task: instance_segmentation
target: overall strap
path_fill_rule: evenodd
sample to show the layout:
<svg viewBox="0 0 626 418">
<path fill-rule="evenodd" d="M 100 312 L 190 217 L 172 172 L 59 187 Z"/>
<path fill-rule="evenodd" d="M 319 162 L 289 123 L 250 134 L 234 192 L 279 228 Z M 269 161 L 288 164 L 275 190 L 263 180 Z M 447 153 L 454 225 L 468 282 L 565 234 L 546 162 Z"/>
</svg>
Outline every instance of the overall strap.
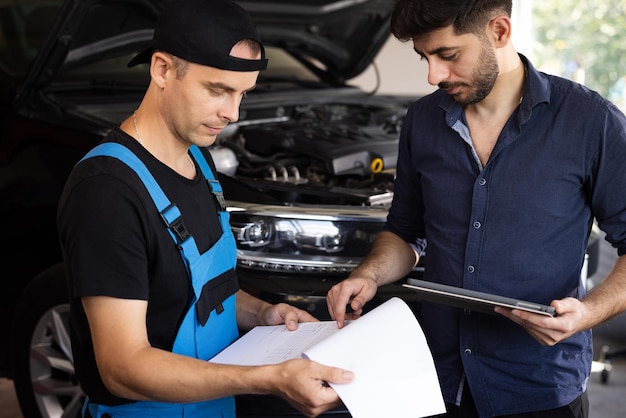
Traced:
<svg viewBox="0 0 626 418">
<path fill-rule="evenodd" d="M 79 162 L 79 163 L 86 159 L 97 156 L 106 156 L 116 158 L 121 161 L 135 171 L 143 183 L 150 195 L 170 234 L 177 245 L 179 245 L 189 238 L 190 236 L 184 224 L 181 213 L 176 205 L 172 204 L 145 165 L 134 153 L 124 146 L 118 143 L 111 142 L 107 142 L 98 145 L 86 154 Z"/>
<path fill-rule="evenodd" d="M 190 152 L 196 162 L 199 166 L 203 174 L 207 181 L 209 188 L 215 197 L 220 207 L 221 212 L 226 210 L 226 204 L 221 185 L 214 175 L 207 161 L 199 148 L 195 145 L 190 147 Z"/>
</svg>

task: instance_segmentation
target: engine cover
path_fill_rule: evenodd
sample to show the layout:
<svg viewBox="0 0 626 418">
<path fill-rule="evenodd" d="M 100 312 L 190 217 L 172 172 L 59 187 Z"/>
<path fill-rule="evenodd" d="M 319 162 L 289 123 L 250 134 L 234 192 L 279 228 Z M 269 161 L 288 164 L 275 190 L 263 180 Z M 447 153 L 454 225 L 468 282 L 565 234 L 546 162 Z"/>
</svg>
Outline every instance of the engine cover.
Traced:
<svg viewBox="0 0 626 418">
<path fill-rule="evenodd" d="M 286 152 L 292 154 L 305 155 L 320 162 L 324 170 L 328 173 L 336 176 L 347 175 L 367 176 L 389 168 L 395 168 L 398 142 L 397 135 L 392 135 L 384 131 L 382 126 L 370 126 L 362 127 L 343 124 L 336 124 L 309 126 L 302 126 L 295 122 L 251 127 L 243 129 L 243 134 L 246 139 L 246 149 L 252 152 L 266 157 Z"/>
</svg>

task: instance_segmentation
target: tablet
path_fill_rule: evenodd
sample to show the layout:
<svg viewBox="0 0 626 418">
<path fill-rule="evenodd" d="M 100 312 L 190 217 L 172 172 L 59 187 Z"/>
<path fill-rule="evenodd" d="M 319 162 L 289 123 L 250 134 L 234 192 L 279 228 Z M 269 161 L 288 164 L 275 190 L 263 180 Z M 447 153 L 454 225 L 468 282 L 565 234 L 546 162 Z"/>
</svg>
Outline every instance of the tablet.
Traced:
<svg viewBox="0 0 626 418">
<path fill-rule="evenodd" d="M 403 286 L 416 292 L 419 298 L 423 300 L 443 304 L 460 308 L 467 308 L 479 312 L 495 314 L 494 307 L 499 306 L 512 309 L 517 309 L 548 316 L 556 316 L 556 312 L 554 308 L 550 306 L 513 298 L 506 297 L 430 282 L 417 279 L 409 278 Z"/>
</svg>

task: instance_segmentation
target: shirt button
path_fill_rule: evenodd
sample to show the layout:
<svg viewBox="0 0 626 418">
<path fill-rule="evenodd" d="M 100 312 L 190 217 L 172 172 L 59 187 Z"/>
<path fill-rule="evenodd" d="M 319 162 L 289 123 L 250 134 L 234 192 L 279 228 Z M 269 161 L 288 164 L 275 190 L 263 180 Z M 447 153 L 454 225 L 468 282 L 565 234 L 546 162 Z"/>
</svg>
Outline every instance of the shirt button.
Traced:
<svg viewBox="0 0 626 418">
<path fill-rule="evenodd" d="M 486 179 L 482 178 L 480 179 L 479 180 L 479 185 L 483 186 L 487 183 Z"/>
<path fill-rule="evenodd" d="M 473 273 L 475 270 L 474 266 L 471 265 L 467 267 L 467 271 L 470 273 Z"/>
<path fill-rule="evenodd" d="M 468 356 L 470 356 L 472 354 L 472 350 L 468 348 L 467 347 L 464 351 L 464 354 Z"/>
<path fill-rule="evenodd" d="M 475 229 L 479 229 L 481 226 L 481 222 L 477 221 L 475 221 L 473 225 Z"/>
</svg>

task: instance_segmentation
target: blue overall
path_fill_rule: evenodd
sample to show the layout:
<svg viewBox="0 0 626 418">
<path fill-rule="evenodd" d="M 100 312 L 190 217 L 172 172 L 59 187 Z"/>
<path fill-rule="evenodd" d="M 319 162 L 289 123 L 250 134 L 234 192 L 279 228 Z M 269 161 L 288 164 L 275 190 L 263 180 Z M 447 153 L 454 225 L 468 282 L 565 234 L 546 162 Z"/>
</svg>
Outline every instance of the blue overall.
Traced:
<svg viewBox="0 0 626 418">
<path fill-rule="evenodd" d="M 193 145 L 189 150 L 221 206 L 219 214 L 222 231 L 220 239 L 205 253 L 200 254 L 194 239 L 186 230 L 179 209 L 169 201 L 145 165 L 129 149 L 118 143 L 103 143 L 91 150 L 83 159 L 99 156 L 109 156 L 119 159 L 135 171 L 143 182 L 151 196 L 183 258 L 192 284 L 191 304 L 179 328 L 173 346 L 172 352 L 204 360 L 210 359 L 238 337 L 238 331 L 235 314 L 235 293 L 239 289 L 234 270 L 236 265 L 236 245 L 229 224 L 229 214 L 226 210 L 221 188 L 200 150 Z M 233 396 L 214 400 L 188 404 L 175 404 L 147 401 L 140 401 L 118 406 L 112 406 L 93 404 L 87 399 L 83 408 L 83 416 L 88 408 L 91 417 L 145 417 L 149 416 L 168 417 L 193 417 L 214 418 L 235 417 L 235 406 Z"/>
</svg>

